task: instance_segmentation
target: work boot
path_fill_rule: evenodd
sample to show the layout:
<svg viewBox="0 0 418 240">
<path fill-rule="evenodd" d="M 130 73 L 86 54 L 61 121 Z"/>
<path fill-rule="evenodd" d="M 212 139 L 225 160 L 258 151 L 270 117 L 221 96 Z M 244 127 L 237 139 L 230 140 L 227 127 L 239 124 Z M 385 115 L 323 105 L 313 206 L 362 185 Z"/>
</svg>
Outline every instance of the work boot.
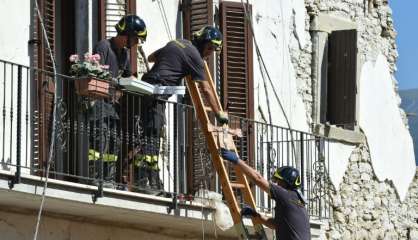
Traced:
<svg viewBox="0 0 418 240">
<path fill-rule="evenodd" d="M 153 168 L 150 173 L 150 178 L 151 194 L 156 195 L 161 195 L 162 193 L 162 186 L 159 175 L 159 170 L 154 170 Z"/>
<path fill-rule="evenodd" d="M 138 168 L 138 172 L 137 170 L 138 175 L 138 179 L 137 184 L 138 182 L 139 191 L 144 190 L 148 190 L 150 188 L 148 184 L 149 169 L 145 166 L 141 166 L 139 167 Z"/>
<path fill-rule="evenodd" d="M 116 187 L 116 183 L 115 179 L 116 173 L 116 162 L 104 162 L 103 165 L 103 187 L 115 189 Z"/>
</svg>

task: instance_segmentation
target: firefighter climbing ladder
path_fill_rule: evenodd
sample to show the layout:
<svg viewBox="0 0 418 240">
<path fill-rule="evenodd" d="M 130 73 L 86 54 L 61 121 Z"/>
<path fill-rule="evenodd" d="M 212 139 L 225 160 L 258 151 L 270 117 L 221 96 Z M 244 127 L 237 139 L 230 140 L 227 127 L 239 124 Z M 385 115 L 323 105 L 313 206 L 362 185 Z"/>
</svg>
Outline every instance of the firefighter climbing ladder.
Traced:
<svg viewBox="0 0 418 240">
<path fill-rule="evenodd" d="M 236 196 L 234 194 L 233 188 L 241 190 L 245 203 L 255 209 L 256 205 L 250 188 L 247 180 L 244 174 L 236 166 L 235 169 L 237 181 L 231 182 L 227 173 L 224 162 L 219 153 L 219 146 L 216 140 L 217 138 L 216 128 L 211 123 L 207 111 L 210 111 L 210 107 L 206 106 L 205 105 L 196 82 L 192 81 L 189 76 L 186 80 L 189 91 L 197 116 L 202 127 L 202 130 L 205 134 L 208 146 L 213 162 L 213 164 L 219 176 L 225 198 L 229 207 L 232 217 L 234 223 L 234 227 L 239 235 L 239 239 L 267 239 L 263 226 L 259 220 L 252 218 L 253 225 L 256 233 L 250 235 L 244 225 L 240 212 L 240 208 L 238 204 Z M 205 64 L 206 75 L 211 87 L 210 91 L 214 92 L 214 96 L 217 96 L 214 85 L 207 64 Z M 232 140 L 232 149 L 228 149 L 237 152 L 235 145 Z M 218 96 L 217 99 L 217 104 L 220 109 L 222 109 Z M 224 133 L 228 134 L 228 129 L 224 126 Z"/>
</svg>

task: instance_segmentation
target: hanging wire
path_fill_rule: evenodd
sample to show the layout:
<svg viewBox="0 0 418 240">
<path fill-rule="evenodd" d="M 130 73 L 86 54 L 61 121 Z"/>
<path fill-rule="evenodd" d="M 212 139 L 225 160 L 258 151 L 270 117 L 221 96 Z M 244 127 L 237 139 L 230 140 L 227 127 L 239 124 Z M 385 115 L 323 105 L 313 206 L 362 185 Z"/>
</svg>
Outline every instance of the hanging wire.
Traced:
<svg viewBox="0 0 418 240">
<path fill-rule="evenodd" d="M 295 165 L 296 162 L 296 150 L 294 144 L 294 140 L 292 132 L 290 123 L 288 118 L 281 101 L 278 95 L 271 79 L 271 77 L 267 68 L 264 60 L 259 48 L 259 46 L 256 39 L 254 30 L 252 20 L 247 8 L 246 4 L 244 4 L 243 0 L 241 0 L 241 3 L 243 7 L 244 11 L 245 19 L 248 21 L 254 42 L 254 43 L 256 50 L 257 57 L 267 77 L 272 88 L 272 90 L 279 105 L 285 119 L 287 125 L 291 134 L 290 134 L 292 150 L 293 150 L 293 156 L 292 160 Z M 271 124 L 272 124 L 271 120 L 271 116 L 269 116 L 270 125 Z M 265 81 L 264 75 L 262 74 L 263 81 Z M 268 99 L 268 95 L 267 94 L 266 99 Z M 269 101 L 267 101 L 267 104 L 269 104 Z M 269 115 L 271 115 L 270 112 Z"/>
<path fill-rule="evenodd" d="M 46 172 L 45 177 L 45 181 L 42 193 L 41 203 L 39 208 L 36 225 L 34 236 L 33 240 L 37 240 L 42 213 L 45 201 L 46 190 L 48 185 L 49 173 L 53 155 L 54 155 L 55 141 L 56 120 L 57 106 L 57 79 L 56 62 L 51 49 L 47 34 L 38 4 L 37 0 L 35 0 L 35 6 L 44 37 L 51 59 L 53 67 L 54 79 L 55 84 L 54 85 L 55 90 L 54 99 L 53 117 L 52 126 L 51 140 L 48 159 Z"/>
<path fill-rule="evenodd" d="M 169 40 L 173 40 L 173 37 L 171 33 L 168 19 L 166 13 L 164 5 L 162 1 L 160 0 L 156 0 L 158 4 L 161 15 L 163 20 L 167 35 L 168 35 Z"/>
</svg>

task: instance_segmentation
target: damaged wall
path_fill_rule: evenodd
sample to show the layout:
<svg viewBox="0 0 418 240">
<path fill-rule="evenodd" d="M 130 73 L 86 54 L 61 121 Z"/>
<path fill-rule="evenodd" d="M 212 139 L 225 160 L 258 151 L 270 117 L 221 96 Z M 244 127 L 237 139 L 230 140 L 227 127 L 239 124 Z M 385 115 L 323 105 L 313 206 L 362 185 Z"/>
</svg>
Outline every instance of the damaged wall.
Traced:
<svg viewBox="0 0 418 240">
<path fill-rule="evenodd" d="M 407 129 L 405 114 L 399 107 L 400 100 L 397 91 L 397 83 L 393 76 L 396 66 L 397 51 L 395 41 L 396 33 L 394 29 L 392 16 L 388 1 L 322 0 L 318 1 L 306 0 L 306 5 L 311 15 L 324 14 L 344 18 L 356 24 L 358 35 L 358 53 L 360 61 L 358 66 L 361 71 L 358 90 L 359 98 L 359 126 L 367 139 L 365 143 L 355 147 L 349 159 L 341 156 L 337 159 L 329 159 L 340 163 L 337 166 L 337 172 L 330 173 L 332 182 L 336 188 L 333 194 L 333 215 L 328 226 L 326 238 L 331 239 L 418 239 L 417 226 L 417 211 L 418 207 L 417 194 L 418 184 L 411 137 Z"/>
<path fill-rule="evenodd" d="M 375 1 L 370 5 L 360 1 L 347 0 L 341 1 L 325 0 L 327 1 L 307 1 L 307 7 L 313 16 L 321 13 L 343 18 L 356 23 L 358 35 L 358 42 L 359 66 L 362 73 L 360 78 L 358 91 L 360 95 L 359 100 L 359 124 L 370 144 L 371 156 L 374 169 L 380 181 L 386 179 L 394 181 L 394 185 L 402 200 L 414 174 L 414 168 L 413 151 L 409 133 L 404 125 L 400 124 L 405 118 L 403 112 L 399 107 L 399 96 L 394 92 L 397 88 L 396 83 L 392 75 L 396 68 L 395 62 L 397 57 L 395 38 L 396 34 L 393 25 L 391 10 L 385 1 Z M 391 151 L 389 155 L 380 151 Z M 385 60 L 380 55 L 387 59 L 387 65 L 385 68 Z M 377 139 L 383 139 L 388 142 L 383 142 Z M 378 61 L 376 65 L 372 63 Z M 378 86 L 379 91 L 375 91 Z M 390 146 L 386 146 L 391 142 Z M 377 124 L 384 123 L 384 125 Z"/>
<path fill-rule="evenodd" d="M 370 159 L 369 149 L 364 145 L 360 145 L 352 154 L 350 158 L 349 164 L 339 191 L 332 194 L 333 215 L 329 225 L 326 226 L 326 239 L 341 239 L 345 240 L 360 239 L 418 239 L 418 173 L 410 186 L 403 202 L 400 201 L 393 184 L 389 181 L 381 181 L 376 178 Z"/>
</svg>

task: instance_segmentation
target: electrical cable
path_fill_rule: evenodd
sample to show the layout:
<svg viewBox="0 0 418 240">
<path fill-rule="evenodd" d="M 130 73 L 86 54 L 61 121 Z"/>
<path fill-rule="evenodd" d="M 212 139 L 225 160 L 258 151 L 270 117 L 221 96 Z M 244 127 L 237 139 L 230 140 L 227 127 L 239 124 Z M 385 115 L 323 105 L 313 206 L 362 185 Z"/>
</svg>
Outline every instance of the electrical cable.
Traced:
<svg viewBox="0 0 418 240">
<path fill-rule="evenodd" d="M 169 40 L 173 40 L 173 37 L 171 33 L 168 20 L 165 9 L 164 5 L 161 0 L 157 0 L 158 5 L 159 7 L 160 13 L 161 13 L 164 24 Z"/>
<path fill-rule="evenodd" d="M 252 21 L 251 17 L 248 12 L 248 10 L 246 6 L 243 1 L 244 0 L 240 0 L 243 7 L 244 11 L 245 18 L 249 23 L 250 28 L 254 42 L 255 47 L 256 49 L 256 53 L 260 62 L 259 62 L 262 66 L 269 81 L 276 99 L 282 112 L 289 130 L 291 131 L 291 126 L 288 118 L 280 99 L 275 89 L 269 73 L 261 53 L 256 39 Z M 296 163 L 295 156 L 296 158 L 296 150 L 294 144 L 294 140 L 292 132 L 290 135 L 291 139 L 291 143 L 293 152 L 293 163 Z M 263 77 L 263 81 L 265 80 Z M 268 98 L 268 96 L 265 97 Z M 272 124 L 272 122 L 269 123 Z"/>
<path fill-rule="evenodd" d="M 45 181 L 42 193 L 41 203 L 39 208 L 36 225 L 34 236 L 33 240 L 37 240 L 42 213 L 45 202 L 46 191 L 48 183 L 50 167 L 52 162 L 52 158 L 54 154 L 55 142 L 56 119 L 57 107 L 57 99 L 58 101 L 57 94 L 57 77 L 56 62 L 52 52 L 52 50 L 49 42 L 47 33 L 44 24 L 41 13 L 39 9 L 38 2 L 34 0 L 35 6 L 39 20 L 45 40 L 51 59 L 53 69 L 54 77 L 54 93 L 55 91 L 54 98 L 54 102 L 52 127 L 51 140 L 48 159 L 46 172 L 45 177 Z"/>
</svg>

